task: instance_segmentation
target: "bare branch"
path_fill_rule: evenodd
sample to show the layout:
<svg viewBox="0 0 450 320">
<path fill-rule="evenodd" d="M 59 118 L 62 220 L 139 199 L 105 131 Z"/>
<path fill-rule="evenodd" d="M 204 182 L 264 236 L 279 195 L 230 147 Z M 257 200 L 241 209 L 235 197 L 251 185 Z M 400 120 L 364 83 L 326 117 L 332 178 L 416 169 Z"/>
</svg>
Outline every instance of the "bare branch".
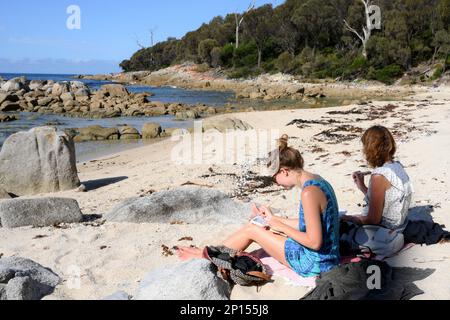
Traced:
<svg viewBox="0 0 450 320">
<path fill-rule="evenodd" d="M 141 49 L 145 49 L 146 47 L 141 44 L 136 34 L 134 34 L 134 36 L 136 43 Z"/>
<path fill-rule="evenodd" d="M 351 27 L 345 19 L 343 20 L 347 29 L 348 30 L 352 32 L 357 35 L 360 40 L 363 41 L 364 41 L 364 39 L 355 29 Z"/>
<path fill-rule="evenodd" d="M 256 0 L 254 0 L 249 6 L 247 10 L 243 13 L 239 22 L 238 23 L 239 27 L 241 25 L 244 19 L 245 15 L 249 13 L 249 12 L 255 8 L 256 4 Z M 237 19 L 237 14 L 235 14 L 236 16 L 236 21 Z"/>
</svg>

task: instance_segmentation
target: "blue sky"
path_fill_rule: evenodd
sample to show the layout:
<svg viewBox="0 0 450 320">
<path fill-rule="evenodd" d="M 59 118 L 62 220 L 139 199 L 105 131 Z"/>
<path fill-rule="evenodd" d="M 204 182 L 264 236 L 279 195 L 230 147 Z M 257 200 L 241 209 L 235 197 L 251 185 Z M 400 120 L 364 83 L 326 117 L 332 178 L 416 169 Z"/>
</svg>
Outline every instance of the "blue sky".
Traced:
<svg viewBox="0 0 450 320">
<path fill-rule="evenodd" d="M 22 1 L 0 1 L 0 73 L 8 72 L 27 73 L 103 73 L 121 71 L 117 64 L 124 59 L 128 58 L 139 48 L 135 40 L 147 46 L 150 44 L 150 30 L 154 29 L 154 39 L 155 43 L 171 37 L 181 38 L 185 33 L 196 29 L 204 22 L 208 22 L 215 16 L 237 11 L 243 12 L 252 0 L 130 0 L 126 1 L 108 0 L 56 0 Z M 70 30 L 65 26 L 69 16 L 66 11 L 70 5 L 78 5 L 81 11 L 81 30 Z M 266 3 L 281 4 L 283 0 L 256 0 L 258 6 Z"/>
</svg>

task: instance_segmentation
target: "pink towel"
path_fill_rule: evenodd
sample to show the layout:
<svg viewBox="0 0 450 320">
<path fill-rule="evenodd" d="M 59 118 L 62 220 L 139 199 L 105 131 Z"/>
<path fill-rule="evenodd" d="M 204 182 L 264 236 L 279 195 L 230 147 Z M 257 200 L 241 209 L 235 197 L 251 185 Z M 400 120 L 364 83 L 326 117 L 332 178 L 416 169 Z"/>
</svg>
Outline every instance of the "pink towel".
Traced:
<svg viewBox="0 0 450 320">
<path fill-rule="evenodd" d="M 274 258 L 270 256 L 262 249 L 250 253 L 258 257 L 267 268 L 270 275 L 274 276 L 278 276 L 283 278 L 291 284 L 295 286 L 301 286 L 314 288 L 316 285 L 316 277 L 303 277 L 298 274 L 290 268 L 284 265 L 278 261 Z"/>
</svg>

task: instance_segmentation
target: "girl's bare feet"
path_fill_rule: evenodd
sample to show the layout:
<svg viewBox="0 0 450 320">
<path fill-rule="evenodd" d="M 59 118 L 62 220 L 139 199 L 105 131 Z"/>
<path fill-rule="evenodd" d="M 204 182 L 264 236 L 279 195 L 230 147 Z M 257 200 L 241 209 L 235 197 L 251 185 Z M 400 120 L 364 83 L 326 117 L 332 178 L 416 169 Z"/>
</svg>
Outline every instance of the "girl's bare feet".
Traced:
<svg viewBox="0 0 450 320">
<path fill-rule="evenodd" d="M 203 258 L 203 250 L 199 248 L 187 247 L 177 247 L 176 250 L 178 256 L 180 260 L 185 261 L 193 259 L 199 259 Z"/>
</svg>

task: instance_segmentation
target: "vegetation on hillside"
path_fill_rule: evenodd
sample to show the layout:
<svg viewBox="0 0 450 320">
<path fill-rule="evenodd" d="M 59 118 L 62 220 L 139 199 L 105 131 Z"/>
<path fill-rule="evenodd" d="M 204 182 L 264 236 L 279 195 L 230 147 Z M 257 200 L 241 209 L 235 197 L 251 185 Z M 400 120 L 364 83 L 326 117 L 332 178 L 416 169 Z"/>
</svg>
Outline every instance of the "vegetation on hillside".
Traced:
<svg viewBox="0 0 450 320">
<path fill-rule="evenodd" d="M 303 76 L 307 78 L 370 79 L 391 83 L 406 71 L 424 62 L 441 62 L 433 77 L 437 77 L 447 70 L 450 62 L 450 0 L 372 0 L 369 4 L 378 6 L 381 10 L 381 29 L 372 29 L 363 51 L 363 27 L 367 25 L 364 0 L 288 0 L 275 8 L 268 4 L 251 10 L 245 13 L 239 31 L 239 45 L 236 49 L 236 15 L 232 13 L 216 17 L 196 30 L 188 33 L 181 39 L 170 38 L 151 47 L 139 50 L 128 60 L 124 60 L 120 65 L 124 71 L 156 70 L 186 61 L 192 61 L 226 69 L 230 77 L 241 77 L 252 76 L 267 72 L 282 72 Z"/>
</svg>

